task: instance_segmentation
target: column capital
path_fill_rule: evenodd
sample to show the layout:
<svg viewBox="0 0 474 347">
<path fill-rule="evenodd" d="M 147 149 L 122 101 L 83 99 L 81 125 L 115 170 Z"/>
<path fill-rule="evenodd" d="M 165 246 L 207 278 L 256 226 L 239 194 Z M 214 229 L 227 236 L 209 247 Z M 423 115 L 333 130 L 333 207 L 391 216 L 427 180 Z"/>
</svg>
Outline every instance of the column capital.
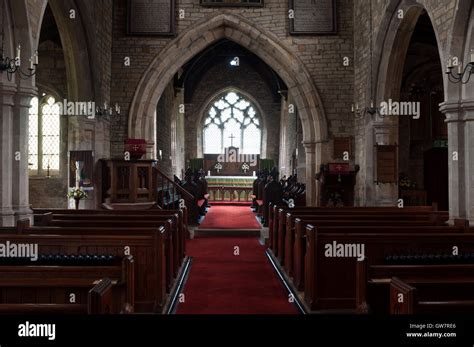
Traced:
<svg viewBox="0 0 474 347">
<path fill-rule="evenodd" d="M 445 114 L 446 114 L 449 119 L 448 113 L 449 114 L 460 114 L 462 110 L 462 105 L 460 101 L 458 100 L 454 101 L 454 100 L 449 101 L 449 100 L 440 104 L 440 111 Z"/>
<path fill-rule="evenodd" d="M 315 153 L 316 151 L 316 146 L 321 142 L 311 142 L 303 141 L 302 144 L 305 149 L 305 152 L 308 153 Z"/>
</svg>

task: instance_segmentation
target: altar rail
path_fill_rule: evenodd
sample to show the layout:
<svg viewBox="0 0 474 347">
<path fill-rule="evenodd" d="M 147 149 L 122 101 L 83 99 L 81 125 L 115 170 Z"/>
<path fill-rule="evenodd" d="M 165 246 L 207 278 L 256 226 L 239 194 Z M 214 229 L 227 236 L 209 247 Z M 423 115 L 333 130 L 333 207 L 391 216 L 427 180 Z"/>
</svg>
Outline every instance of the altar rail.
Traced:
<svg viewBox="0 0 474 347">
<path fill-rule="evenodd" d="M 220 187 L 208 187 L 209 201 L 216 201 L 243 202 L 252 202 L 252 187 L 240 187 L 222 186 Z"/>
</svg>

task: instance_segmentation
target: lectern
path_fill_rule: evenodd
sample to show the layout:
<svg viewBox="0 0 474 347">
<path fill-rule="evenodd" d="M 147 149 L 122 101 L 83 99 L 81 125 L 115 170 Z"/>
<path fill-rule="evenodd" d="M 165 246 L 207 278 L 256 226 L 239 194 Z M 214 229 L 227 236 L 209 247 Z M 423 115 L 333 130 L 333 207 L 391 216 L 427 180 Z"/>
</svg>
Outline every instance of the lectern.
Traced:
<svg viewBox="0 0 474 347">
<path fill-rule="evenodd" d="M 153 173 L 153 169 L 156 164 L 155 160 L 145 160 L 129 161 L 118 159 L 101 159 L 102 169 L 102 203 L 112 204 L 123 203 L 135 204 L 144 203 L 156 203 L 155 180 Z"/>
</svg>

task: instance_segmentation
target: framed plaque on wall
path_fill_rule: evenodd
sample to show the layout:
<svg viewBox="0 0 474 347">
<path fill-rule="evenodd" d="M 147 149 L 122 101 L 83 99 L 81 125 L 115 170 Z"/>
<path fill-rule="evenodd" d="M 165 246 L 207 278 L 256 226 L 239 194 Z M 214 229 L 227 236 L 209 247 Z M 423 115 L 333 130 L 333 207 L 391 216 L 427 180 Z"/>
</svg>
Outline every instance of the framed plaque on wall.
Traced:
<svg viewBox="0 0 474 347">
<path fill-rule="evenodd" d="M 127 7 L 127 31 L 129 35 L 160 36 L 173 36 L 176 34 L 175 11 L 175 0 L 128 0 Z"/>
<path fill-rule="evenodd" d="M 336 34 L 337 30 L 336 11 L 336 0 L 290 0 L 289 4 L 290 8 L 290 35 L 313 35 Z"/>
<path fill-rule="evenodd" d="M 203 6 L 207 6 L 234 7 L 245 6 L 249 7 L 253 6 L 258 7 L 264 7 L 263 0 L 200 0 L 200 4 Z"/>
<path fill-rule="evenodd" d="M 377 173 L 376 183 L 398 183 L 398 147 L 394 145 L 376 145 L 376 175 Z"/>
</svg>

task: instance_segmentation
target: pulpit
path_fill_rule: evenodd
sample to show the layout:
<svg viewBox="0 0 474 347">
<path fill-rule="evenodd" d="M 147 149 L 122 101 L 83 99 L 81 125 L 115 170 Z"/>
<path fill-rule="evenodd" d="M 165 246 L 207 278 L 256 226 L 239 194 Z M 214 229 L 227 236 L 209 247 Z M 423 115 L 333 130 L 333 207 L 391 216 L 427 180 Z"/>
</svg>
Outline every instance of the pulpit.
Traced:
<svg viewBox="0 0 474 347">
<path fill-rule="evenodd" d="M 353 166 L 347 163 L 332 163 L 325 165 L 321 165 L 320 171 L 316 176 L 320 186 L 320 206 L 327 207 L 325 206 L 338 207 L 336 206 L 345 207 L 354 206 L 354 190 L 356 182 L 356 176 L 359 170 L 359 166 L 357 165 Z"/>
<path fill-rule="evenodd" d="M 102 168 L 102 203 L 113 204 L 131 204 L 150 203 L 152 206 L 156 201 L 155 183 L 153 173 L 153 168 L 156 163 L 154 160 L 147 160 L 129 161 L 118 159 L 114 159 L 106 160 L 101 160 Z"/>
</svg>

